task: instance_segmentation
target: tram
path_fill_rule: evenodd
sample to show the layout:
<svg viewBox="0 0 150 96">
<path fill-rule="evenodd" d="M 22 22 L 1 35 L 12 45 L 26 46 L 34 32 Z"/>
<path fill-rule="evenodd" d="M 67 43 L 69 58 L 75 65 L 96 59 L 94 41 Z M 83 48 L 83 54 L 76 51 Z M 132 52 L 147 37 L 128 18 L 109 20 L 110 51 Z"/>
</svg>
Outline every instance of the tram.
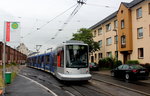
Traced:
<svg viewBox="0 0 150 96">
<path fill-rule="evenodd" d="M 71 41 L 66 41 L 66 42 L 57 47 L 56 48 L 56 49 L 51 52 L 34 56 L 29 57 L 27 60 L 28 63 L 26 64 L 30 67 L 33 67 L 37 69 L 43 70 L 51 73 L 59 79 L 61 80 L 68 81 L 86 80 L 90 80 L 91 79 L 91 75 L 89 71 L 88 54 L 88 45 L 80 41 L 69 40 Z"/>
</svg>

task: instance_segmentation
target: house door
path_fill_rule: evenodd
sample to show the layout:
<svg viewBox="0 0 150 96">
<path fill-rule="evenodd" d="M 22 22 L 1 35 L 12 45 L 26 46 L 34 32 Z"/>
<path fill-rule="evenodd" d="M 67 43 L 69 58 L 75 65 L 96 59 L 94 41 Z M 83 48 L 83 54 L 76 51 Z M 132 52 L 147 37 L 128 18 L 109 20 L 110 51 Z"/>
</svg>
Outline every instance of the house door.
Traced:
<svg viewBox="0 0 150 96">
<path fill-rule="evenodd" d="M 127 61 L 130 60 L 130 54 L 128 52 L 124 52 L 126 53 L 123 53 L 123 62 L 125 65 Z"/>
<path fill-rule="evenodd" d="M 94 62 L 94 56 L 91 56 L 91 62 Z"/>
</svg>

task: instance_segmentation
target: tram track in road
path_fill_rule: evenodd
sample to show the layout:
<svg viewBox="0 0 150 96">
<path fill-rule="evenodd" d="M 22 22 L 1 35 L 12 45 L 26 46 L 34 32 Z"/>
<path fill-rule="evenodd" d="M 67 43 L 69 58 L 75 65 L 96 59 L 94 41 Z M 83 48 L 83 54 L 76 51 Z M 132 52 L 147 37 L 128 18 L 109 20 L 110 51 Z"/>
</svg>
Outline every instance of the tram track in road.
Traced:
<svg viewBox="0 0 150 96">
<path fill-rule="evenodd" d="M 81 81 L 79 84 L 75 85 L 76 84 L 71 84 L 68 86 L 65 85 L 63 86 L 62 87 L 63 90 L 66 90 L 72 94 L 74 95 L 72 96 L 114 96 L 110 94 L 109 93 L 103 92 L 104 91 L 98 88 L 93 88 L 95 87 L 90 84 L 89 85 L 89 81 L 87 84 L 81 84 L 80 86 Z"/>
<path fill-rule="evenodd" d="M 39 79 L 40 81 L 49 83 L 51 85 L 55 86 L 57 88 L 64 90 L 64 92 L 68 93 L 69 94 L 71 95 L 69 96 L 92 96 L 94 93 L 94 96 L 113 96 L 114 95 L 109 95 L 111 94 L 107 95 L 109 94 L 101 91 L 103 90 L 99 91 L 101 90 L 88 85 L 77 85 L 79 84 L 75 85 L 74 84 L 69 86 L 68 86 L 64 84 L 65 85 L 57 84 L 53 83 L 52 85 L 52 83 L 48 81 L 37 77 L 38 76 L 30 76 L 30 79 L 32 77 L 32 79 L 35 78 Z"/>
<path fill-rule="evenodd" d="M 150 96 L 149 94 L 145 93 L 140 93 L 136 91 L 127 89 L 122 87 L 116 86 L 115 85 L 100 79 L 101 80 L 94 78 L 88 82 L 84 83 L 86 82 L 77 81 L 79 82 L 63 82 L 59 80 L 52 75 L 48 73 L 34 69 L 30 68 L 28 68 L 22 72 L 22 74 L 32 79 L 45 86 L 56 93 L 59 96 Z M 118 93 L 116 92 L 115 94 L 111 92 L 115 91 L 113 90 L 118 91 Z M 128 94 L 126 95 L 122 95 L 123 94 Z M 66 95 L 61 95 L 64 94 Z M 129 95 L 132 94 L 134 95 Z M 127 84 L 129 84 L 128 82 Z M 121 93 L 122 91 L 122 94 Z"/>
<path fill-rule="evenodd" d="M 52 86 L 62 91 L 64 91 L 65 94 L 69 94 L 67 95 L 63 95 L 66 96 L 114 96 L 108 93 L 102 91 L 104 90 L 102 90 L 97 88 L 93 88 L 95 87 L 93 86 L 88 82 L 84 83 L 86 82 L 66 82 L 68 83 L 67 85 L 65 81 L 65 83 L 61 81 L 60 81 L 51 75 L 45 72 L 34 69 L 33 68 L 33 70 L 29 68 L 28 67 L 26 71 L 25 69 L 22 73 L 24 74 L 21 74 L 27 76 L 27 77 L 32 79 L 41 84 L 47 87 L 48 89 L 50 85 L 51 86 Z M 49 89 L 53 91 L 59 96 L 63 96 L 62 95 L 58 94 L 57 93 L 55 90 L 54 91 L 52 87 Z M 31 71 L 33 72 L 31 73 L 30 73 Z M 36 71 L 32 71 L 34 70 Z M 38 71 L 38 75 L 37 73 Z"/>
<path fill-rule="evenodd" d="M 113 86 L 123 89 L 133 92 L 140 94 L 142 94 L 139 96 L 143 95 L 141 96 L 150 96 L 150 94 L 145 92 L 144 92 L 134 89 L 127 87 L 117 84 L 110 82 L 109 82 L 105 80 L 100 79 L 92 78 L 92 82 L 91 82 L 94 86 L 95 84 L 93 82 L 96 82 L 94 81 L 104 83 L 109 85 L 107 86 L 111 85 L 109 86 Z"/>
</svg>

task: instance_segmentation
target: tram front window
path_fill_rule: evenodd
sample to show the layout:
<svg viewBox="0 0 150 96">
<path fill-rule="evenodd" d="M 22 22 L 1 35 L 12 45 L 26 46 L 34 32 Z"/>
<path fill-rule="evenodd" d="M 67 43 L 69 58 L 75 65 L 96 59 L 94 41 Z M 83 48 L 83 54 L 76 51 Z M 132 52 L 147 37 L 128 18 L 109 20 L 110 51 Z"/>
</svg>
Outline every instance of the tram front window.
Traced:
<svg viewBox="0 0 150 96">
<path fill-rule="evenodd" d="M 66 49 L 67 55 L 66 53 L 67 62 L 66 67 L 69 68 L 84 68 L 88 67 L 88 46 L 84 45 L 68 45 L 67 44 Z"/>
</svg>

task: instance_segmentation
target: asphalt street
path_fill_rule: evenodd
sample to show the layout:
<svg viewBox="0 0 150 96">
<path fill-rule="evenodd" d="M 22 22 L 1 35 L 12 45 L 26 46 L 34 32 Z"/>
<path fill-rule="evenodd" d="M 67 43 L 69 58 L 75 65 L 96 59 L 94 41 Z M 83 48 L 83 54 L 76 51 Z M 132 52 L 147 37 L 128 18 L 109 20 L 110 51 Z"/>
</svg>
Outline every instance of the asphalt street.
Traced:
<svg viewBox="0 0 150 96">
<path fill-rule="evenodd" d="M 44 71 L 26 67 L 22 69 L 19 74 L 15 79 L 12 84 L 8 85 L 6 89 L 6 96 L 146 96 L 146 95 L 136 92 L 122 88 L 102 82 L 96 81 L 94 79 L 107 81 L 116 84 L 124 86 L 135 89 L 138 89 L 144 92 L 147 92 L 148 94 L 148 90 L 150 90 L 149 84 L 144 83 L 140 82 L 127 82 L 120 80 L 114 78 L 107 75 L 98 74 L 92 73 L 93 77 L 91 81 L 90 79 L 88 82 L 83 81 L 69 82 L 60 81 L 51 74 L 47 72 L 44 72 Z"/>
</svg>

